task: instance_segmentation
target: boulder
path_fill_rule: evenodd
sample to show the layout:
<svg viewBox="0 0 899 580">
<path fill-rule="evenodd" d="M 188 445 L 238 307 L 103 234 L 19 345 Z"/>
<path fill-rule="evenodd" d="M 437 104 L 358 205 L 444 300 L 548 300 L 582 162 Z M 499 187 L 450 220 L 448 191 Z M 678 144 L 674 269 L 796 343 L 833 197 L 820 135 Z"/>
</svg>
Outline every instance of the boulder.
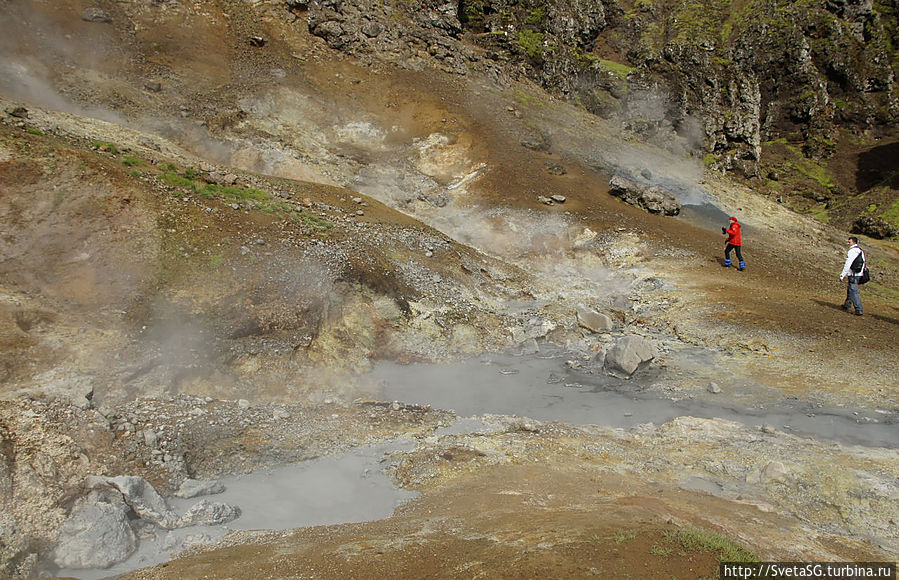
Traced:
<svg viewBox="0 0 899 580">
<path fill-rule="evenodd" d="M 53 553 L 53 560 L 56 565 L 65 568 L 83 569 L 90 568 L 106 568 L 127 558 L 136 550 L 137 540 L 128 520 L 129 508 L 119 496 L 95 490 L 79 501 L 68 519 L 64 521 L 59 530 L 59 542 Z"/>
<path fill-rule="evenodd" d="M 204 499 L 193 506 L 181 517 L 178 527 L 187 527 L 197 525 L 220 525 L 236 519 L 241 515 L 241 511 L 239 507 L 219 502 L 213 502 Z"/>
<path fill-rule="evenodd" d="M 896 237 L 899 233 L 899 228 L 881 218 L 866 216 L 860 216 L 853 222 L 850 233 L 865 235 L 875 239 L 882 239 Z"/>
<path fill-rule="evenodd" d="M 125 501 L 141 519 L 148 521 L 166 529 L 172 529 L 178 526 L 179 518 L 162 496 L 158 494 L 151 484 L 139 476 L 119 476 L 112 478 L 106 478 L 106 482 L 120 491 L 124 497 Z"/>
<path fill-rule="evenodd" d="M 645 209 L 651 213 L 673 216 L 678 215 L 681 209 L 680 203 L 674 194 L 659 187 L 649 186 L 615 175 L 610 181 L 610 194 L 629 204 Z"/>
<path fill-rule="evenodd" d="M 586 307 L 580 306 L 576 313 L 578 325 L 592 332 L 597 333 L 610 330 L 614 327 L 614 323 L 610 317 L 604 314 L 595 311 Z"/>
<path fill-rule="evenodd" d="M 174 495 L 180 498 L 187 499 L 203 495 L 208 495 L 221 493 L 225 490 L 225 486 L 220 482 L 216 480 L 208 481 L 203 481 L 192 479 L 186 479 L 181 485 Z"/>
<path fill-rule="evenodd" d="M 641 367 L 657 356 L 657 350 L 651 341 L 637 335 L 629 335 L 622 338 L 607 352 L 604 365 L 607 373 L 622 378 L 628 378 Z"/>
<path fill-rule="evenodd" d="M 82 11 L 81 19 L 86 22 L 97 23 L 107 23 L 111 22 L 111 18 L 108 12 L 96 7 L 88 7 Z"/>
</svg>

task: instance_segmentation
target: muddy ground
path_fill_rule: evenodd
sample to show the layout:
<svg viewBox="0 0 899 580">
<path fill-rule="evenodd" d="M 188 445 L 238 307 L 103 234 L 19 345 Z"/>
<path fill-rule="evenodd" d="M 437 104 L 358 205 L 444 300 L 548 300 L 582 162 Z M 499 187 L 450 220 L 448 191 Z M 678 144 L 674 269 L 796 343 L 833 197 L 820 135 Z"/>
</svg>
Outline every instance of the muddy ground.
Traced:
<svg viewBox="0 0 899 580">
<path fill-rule="evenodd" d="M 567 349 L 586 366 L 624 335 L 642 335 L 662 347 L 651 365 L 660 395 L 761 405 L 791 402 L 866 412 L 895 423 L 899 398 L 899 258 L 895 242 L 863 239 L 875 280 L 863 289 L 864 317 L 841 311 L 845 288 L 838 279 L 847 235 L 703 169 L 672 143 L 665 149 L 640 143 L 533 87 L 375 65 L 361 66 L 331 51 L 271 5 L 245 7 L 224 17 L 216 6 L 116 5 L 111 24 L 81 22 L 74 4 L 35 4 L 15 10 L 36 44 L 45 34 L 61 40 L 41 77 L 32 71 L 29 95 L 5 86 L 0 129 L 0 341 L 2 345 L 3 571 L 11 576 L 50 573 L 49 556 L 86 475 L 141 475 L 166 494 L 187 477 L 208 478 L 332 454 L 366 443 L 412 436 L 417 448 L 386 461 L 396 483 L 422 494 L 384 521 L 306 529 L 286 534 L 236 534 L 217 550 L 188 556 L 133 577 L 620 577 L 714 577 L 719 558 L 748 556 L 778 560 L 895 560 L 899 466 L 894 449 L 844 445 L 791 434 L 784 426 L 686 418 L 627 430 L 503 418 L 499 430 L 438 437 L 432 434 L 455 418 L 448 411 L 376 400 L 357 378 L 378 360 L 438 362 L 545 343 Z M 666 177 L 685 190 L 706 192 L 723 216 L 738 215 L 744 224 L 745 272 L 722 268 L 723 237 L 716 219 L 652 216 L 608 195 L 608 179 L 615 168 Z M 580 306 L 609 314 L 615 328 L 594 333 L 577 324 Z M 263 50 L 245 42 L 250 30 L 265 30 L 272 40 Z M 693 365 L 681 354 L 699 348 L 714 362 Z M 77 37 L 106 50 L 79 55 Z M 555 194 L 566 201 L 547 206 L 537 198 Z M 206 59 L 222 54 L 227 66 Z"/>
</svg>

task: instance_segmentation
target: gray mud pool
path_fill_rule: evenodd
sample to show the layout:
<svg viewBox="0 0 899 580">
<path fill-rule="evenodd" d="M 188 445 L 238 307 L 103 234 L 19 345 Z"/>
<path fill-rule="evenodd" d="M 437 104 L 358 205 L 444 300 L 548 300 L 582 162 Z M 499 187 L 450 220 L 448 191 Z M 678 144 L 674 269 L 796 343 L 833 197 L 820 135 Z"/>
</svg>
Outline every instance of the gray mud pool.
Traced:
<svg viewBox="0 0 899 580">
<path fill-rule="evenodd" d="M 462 418 L 488 413 L 517 415 L 544 421 L 559 421 L 581 425 L 589 424 L 628 428 L 647 423 L 660 424 L 680 416 L 727 419 L 751 425 L 770 425 L 795 434 L 848 444 L 876 447 L 899 448 L 899 417 L 896 412 L 824 408 L 808 402 L 789 400 L 761 407 L 748 407 L 720 396 L 672 399 L 647 388 L 661 377 L 658 371 L 635 375 L 633 379 L 620 379 L 570 366 L 564 353 L 547 353 L 534 356 L 492 355 L 475 360 L 439 365 L 401 365 L 394 363 L 380 363 L 370 375 L 379 389 L 373 394 L 377 398 L 420 404 L 453 411 Z"/>
</svg>

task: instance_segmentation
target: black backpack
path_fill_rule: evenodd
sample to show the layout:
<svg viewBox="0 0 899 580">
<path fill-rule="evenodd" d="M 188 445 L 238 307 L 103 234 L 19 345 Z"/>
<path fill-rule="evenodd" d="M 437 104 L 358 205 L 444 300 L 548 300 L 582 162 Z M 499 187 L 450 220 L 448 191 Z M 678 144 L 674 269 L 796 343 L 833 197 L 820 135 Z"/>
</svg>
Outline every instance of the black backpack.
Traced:
<svg viewBox="0 0 899 580">
<path fill-rule="evenodd" d="M 860 252 L 850 265 L 850 269 L 853 275 L 857 277 L 857 284 L 864 284 L 870 281 L 870 272 L 866 265 L 866 261 L 864 256 L 864 252 L 860 251 Z"/>
</svg>

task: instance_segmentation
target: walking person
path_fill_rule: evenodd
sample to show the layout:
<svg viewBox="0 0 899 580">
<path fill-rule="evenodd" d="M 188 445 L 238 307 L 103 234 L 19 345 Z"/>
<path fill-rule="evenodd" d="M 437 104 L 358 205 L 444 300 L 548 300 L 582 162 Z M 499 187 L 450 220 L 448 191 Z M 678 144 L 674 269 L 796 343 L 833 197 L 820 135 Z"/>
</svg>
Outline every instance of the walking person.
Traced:
<svg viewBox="0 0 899 580">
<path fill-rule="evenodd" d="M 842 307 L 844 310 L 849 311 L 854 307 L 856 316 L 862 316 L 863 310 L 859 295 L 859 280 L 865 268 L 865 255 L 858 245 L 858 239 L 851 235 L 847 240 L 849 247 L 847 253 L 847 258 L 840 276 L 841 282 L 844 278 L 848 278 L 846 299 Z"/>
<path fill-rule="evenodd" d="M 746 265 L 741 252 L 741 226 L 736 217 L 729 217 L 730 223 L 728 228 L 722 227 L 722 233 L 728 236 L 725 248 L 725 259 L 724 266 L 729 268 L 732 264 L 730 257 L 730 252 L 734 249 L 738 262 L 738 269 L 741 271 L 745 269 Z"/>
</svg>

